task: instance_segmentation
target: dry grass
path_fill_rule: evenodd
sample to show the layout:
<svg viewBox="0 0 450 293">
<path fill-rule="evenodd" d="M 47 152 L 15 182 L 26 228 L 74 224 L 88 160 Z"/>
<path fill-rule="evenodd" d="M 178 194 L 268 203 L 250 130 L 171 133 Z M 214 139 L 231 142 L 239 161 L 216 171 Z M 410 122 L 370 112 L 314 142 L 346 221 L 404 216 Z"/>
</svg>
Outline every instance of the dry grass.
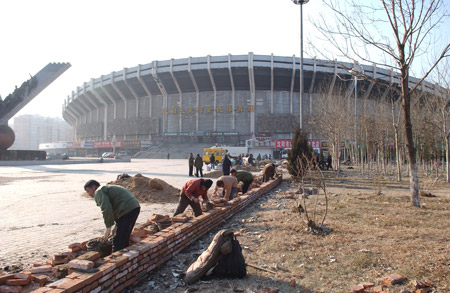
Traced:
<svg viewBox="0 0 450 293">
<path fill-rule="evenodd" d="M 438 196 L 431 198 L 422 198 L 423 208 L 413 208 L 410 202 L 408 180 L 398 183 L 380 177 L 375 180 L 362 179 L 354 170 L 346 170 L 337 177 L 335 172 L 325 172 L 329 195 L 329 205 L 328 216 L 324 224 L 333 231 L 325 235 L 316 235 L 306 232 L 304 218 L 294 208 L 297 199 L 292 195 L 297 188 L 285 182 L 273 192 L 265 196 L 221 227 L 240 232 L 239 240 L 243 248 L 246 262 L 275 272 L 275 274 L 248 267 L 248 276 L 241 280 L 213 280 L 206 282 L 199 282 L 191 286 L 203 292 L 232 292 L 237 289 L 247 292 L 263 292 L 268 288 L 277 288 L 282 292 L 350 292 L 350 287 L 364 281 L 379 285 L 383 284 L 383 277 L 392 273 L 398 273 L 407 277 L 408 281 L 401 285 L 390 286 L 390 292 L 400 292 L 402 288 L 413 289 L 410 281 L 428 279 L 434 286 L 435 292 L 450 292 L 450 197 L 447 184 L 421 178 L 422 186 L 427 185 L 427 191 Z M 164 266 L 139 287 L 135 290 L 143 291 L 150 279 L 161 287 L 151 292 L 184 292 L 188 287 L 170 288 L 164 285 L 179 282 L 172 277 L 171 270 L 185 270 L 207 246 L 215 233 L 203 237 L 203 238 L 191 248 L 179 254 L 174 261 Z M 311 195 L 307 201 L 308 209 L 312 206 L 315 197 Z M 296 286 L 292 286 L 291 280 L 295 280 Z"/>
</svg>

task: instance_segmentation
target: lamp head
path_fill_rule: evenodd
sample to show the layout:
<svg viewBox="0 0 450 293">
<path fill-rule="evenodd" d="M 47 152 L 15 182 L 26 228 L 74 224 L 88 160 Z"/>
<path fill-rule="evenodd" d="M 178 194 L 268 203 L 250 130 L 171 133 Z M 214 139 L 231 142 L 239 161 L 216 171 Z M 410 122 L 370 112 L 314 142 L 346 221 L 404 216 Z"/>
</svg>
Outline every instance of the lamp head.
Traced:
<svg viewBox="0 0 450 293">
<path fill-rule="evenodd" d="M 292 0 L 293 3 L 299 5 L 297 4 L 303 5 L 301 4 L 305 4 L 309 2 L 309 0 Z"/>
</svg>

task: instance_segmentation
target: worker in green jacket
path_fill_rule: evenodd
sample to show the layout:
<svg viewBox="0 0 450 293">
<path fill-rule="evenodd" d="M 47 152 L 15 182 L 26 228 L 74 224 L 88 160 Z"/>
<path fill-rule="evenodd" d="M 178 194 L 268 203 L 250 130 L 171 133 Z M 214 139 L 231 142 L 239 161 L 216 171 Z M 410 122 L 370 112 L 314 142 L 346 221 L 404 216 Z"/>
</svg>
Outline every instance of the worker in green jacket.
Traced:
<svg viewBox="0 0 450 293">
<path fill-rule="evenodd" d="M 115 224 L 115 234 L 113 240 L 113 251 L 117 251 L 129 246 L 129 239 L 137 219 L 140 212 L 140 206 L 138 201 L 134 195 L 127 189 L 116 185 L 108 185 L 100 186 L 100 183 L 94 180 L 89 180 L 84 186 L 84 190 L 92 197 L 93 197 L 97 205 L 101 208 L 106 228 L 104 235 L 104 240 L 107 240 L 111 232 L 111 227 Z"/>
<path fill-rule="evenodd" d="M 233 176 L 237 178 L 238 182 L 243 182 L 242 189 L 242 193 L 245 194 L 249 189 L 253 181 L 254 177 L 252 173 L 248 171 L 244 170 L 237 170 L 233 169 L 230 171 L 230 175 Z"/>
</svg>

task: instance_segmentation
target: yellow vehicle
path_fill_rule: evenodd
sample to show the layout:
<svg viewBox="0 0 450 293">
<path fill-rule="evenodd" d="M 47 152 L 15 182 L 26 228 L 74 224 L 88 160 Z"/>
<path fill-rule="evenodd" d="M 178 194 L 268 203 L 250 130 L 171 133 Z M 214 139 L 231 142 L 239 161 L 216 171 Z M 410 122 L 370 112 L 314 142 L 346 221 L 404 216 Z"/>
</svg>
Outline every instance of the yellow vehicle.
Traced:
<svg viewBox="0 0 450 293">
<path fill-rule="evenodd" d="M 217 147 L 213 147 L 209 148 L 204 148 L 203 151 L 203 160 L 205 163 L 209 163 L 210 161 L 210 155 L 214 153 L 216 163 L 221 162 L 223 158 L 227 152 L 227 150 L 223 148 Z"/>
</svg>

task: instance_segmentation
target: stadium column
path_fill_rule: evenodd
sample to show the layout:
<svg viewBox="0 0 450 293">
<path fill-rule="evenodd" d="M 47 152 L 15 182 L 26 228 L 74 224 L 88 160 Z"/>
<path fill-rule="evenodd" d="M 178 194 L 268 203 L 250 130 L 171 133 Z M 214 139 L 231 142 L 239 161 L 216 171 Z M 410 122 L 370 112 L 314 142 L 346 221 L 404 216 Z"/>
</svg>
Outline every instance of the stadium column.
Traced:
<svg viewBox="0 0 450 293">
<path fill-rule="evenodd" d="M 115 75 L 115 71 L 111 72 L 111 84 L 113 88 L 123 101 L 124 103 L 124 121 L 127 121 L 128 115 L 127 99 L 123 93 L 119 88 L 119 87 L 115 85 L 115 80 L 114 82 Z M 125 133 L 124 136 L 124 140 L 128 139 L 127 138 Z"/>
<path fill-rule="evenodd" d="M 92 107 L 82 100 L 82 99 L 80 95 L 80 87 L 77 86 L 76 91 L 77 91 L 76 95 L 76 99 L 85 107 L 86 107 L 87 111 L 90 115 L 89 123 L 93 123 L 93 117 L 92 119 L 93 114 L 93 110 Z M 87 122 L 87 114 L 86 116 L 86 124 Z M 95 103 L 93 106 L 96 108 L 96 107 Z"/>
<path fill-rule="evenodd" d="M 199 114 L 198 110 L 199 106 L 199 89 L 194 76 L 191 69 L 191 61 L 192 57 L 189 57 L 188 62 L 188 72 L 191 80 L 195 89 L 196 93 L 196 109 L 198 109 L 194 112 L 196 112 L 196 131 L 200 130 L 199 129 Z"/>
<path fill-rule="evenodd" d="M 163 83 L 161 82 L 157 73 L 157 61 L 153 61 L 152 64 L 152 76 L 160 91 L 163 96 L 163 110 L 168 110 L 168 95 Z M 168 115 L 167 115 L 163 113 L 162 121 L 163 121 L 162 131 L 163 133 L 167 131 L 168 125 Z"/>
<path fill-rule="evenodd" d="M 293 114 L 293 94 L 295 82 L 295 70 L 296 72 L 295 66 L 296 64 L 295 59 L 295 55 L 293 55 L 292 58 L 292 75 L 291 80 L 290 97 L 290 114 Z"/>
<path fill-rule="evenodd" d="M 309 117 L 310 119 L 313 111 L 312 100 L 312 94 L 313 92 L 316 75 L 316 66 L 317 64 L 316 59 L 317 58 L 313 57 L 313 73 L 310 86 L 309 89 Z M 313 129 L 311 127 L 310 132 L 310 139 L 314 138 L 313 137 L 313 132 L 312 134 Z"/>
<path fill-rule="evenodd" d="M 217 106 L 217 93 L 215 84 L 211 69 L 211 57 L 209 54 L 207 57 L 207 68 L 212 86 L 213 90 L 214 97 L 213 108 L 214 108 L 213 115 L 214 115 L 213 122 L 213 131 L 217 131 L 217 110 L 216 112 Z"/>
<path fill-rule="evenodd" d="M 256 96 L 255 98 L 256 93 L 255 84 L 254 67 L 253 60 L 254 60 L 253 56 L 253 52 L 249 52 L 248 57 L 248 67 L 249 75 L 250 91 L 251 97 L 250 124 L 250 131 L 251 133 L 256 135 L 255 130 L 255 102 Z"/>
<path fill-rule="evenodd" d="M 183 106 L 182 99 L 182 92 L 176 79 L 173 73 L 173 59 L 174 61 L 173 57 L 170 62 L 170 73 L 176 87 L 179 94 L 179 109 L 180 107 L 179 116 L 179 132 L 182 132 L 182 112 L 181 110 Z"/>
<path fill-rule="evenodd" d="M 235 106 L 235 89 L 233 76 L 231 66 L 231 54 L 228 54 L 228 68 L 232 90 L 232 100 L 231 98 L 232 104 L 232 113 L 231 117 L 232 121 L 231 122 L 233 131 L 236 131 L 235 122 L 236 117 Z"/>
<path fill-rule="evenodd" d="M 77 135 L 77 129 L 78 121 L 77 116 L 72 113 L 68 108 L 69 100 L 69 95 L 65 101 L 64 100 L 63 111 L 63 118 L 65 113 L 66 114 L 70 116 L 75 123 L 74 122 L 75 127 L 73 127 L 73 131 L 74 136 L 73 136 L 76 141 Z"/>
<path fill-rule="evenodd" d="M 97 116 L 96 119 L 97 124 L 99 121 L 99 108 L 97 103 L 93 101 L 93 100 L 89 95 L 87 89 L 86 82 L 84 82 L 83 85 L 83 94 L 86 98 L 96 109 Z"/>
<path fill-rule="evenodd" d="M 133 87 L 129 85 L 128 81 L 127 80 L 127 73 L 128 69 L 126 68 L 124 68 L 123 71 L 123 79 L 125 84 L 129 90 L 132 94 L 133 96 L 136 101 L 136 118 L 140 117 L 139 116 L 139 98 Z"/>
<path fill-rule="evenodd" d="M 87 113 L 89 109 L 82 109 L 84 108 L 76 103 L 77 102 L 79 102 L 79 100 L 75 98 L 75 93 L 76 92 L 72 91 L 72 98 L 71 96 L 72 103 L 77 110 L 79 110 L 81 115 L 84 116 L 84 121 L 86 125 L 87 123 Z"/>
<path fill-rule="evenodd" d="M 117 117 L 117 105 L 115 99 L 113 98 L 112 97 L 104 85 L 104 75 L 102 75 L 101 78 L 101 86 L 102 90 L 108 98 L 113 103 L 114 107 L 114 112 L 113 119 L 116 119 Z"/>
<path fill-rule="evenodd" d="M 332 81 L 330 84 L 329 90 L 328 92 L 328 96 L 331 96 L 333 92 L 334 87 L 337 76 L 337 61 L 335 58 L 334 63 L 334 73 Z"/>
<path fill-rule="evenodd" d="M 104 105 L 104 109 L 103 136 L 103 140 L 107 141 L 107 126 L 108 108 L 108 104 L 106 100 L 100 95 L 97 93 L 94 87 L 94 79 L 92 78 L 90 82 L 91 82 L 91 91 L 90 91 L 97 99 L 99 101 Z"/>
<path fill-rule="evenodd" d="M 274 56 L 272 52 L 271 57 L 271 89 L 270 98 L 271 96 L 270 103 L 270 111 L 272 115 L 274 112 Z"/>
<path fill-rule="evenodd" d="M 151 119 L 152 115 L 152 107 L 153 97 L 148 87 L 145 82 L 141 76 L 141 64 L 139 64 L 137 68 L 137 78 L 142 87 L 143 87 L 149 98 L 149 116 Z M 151 133 L 149 133 L 149 138 L 151 141 Z"/>
<path fill-rule="evenodd" d="M 377 77 L 376 66 L 377 65 L 373 64 L 373 80 L 371 80 L 368 88 L 365 92 L 363 99 L 363 100 L 367 100 L 372 90 L 375 83 L 374 84 L 374 79 L 375 81 Z"/>
</svg>

